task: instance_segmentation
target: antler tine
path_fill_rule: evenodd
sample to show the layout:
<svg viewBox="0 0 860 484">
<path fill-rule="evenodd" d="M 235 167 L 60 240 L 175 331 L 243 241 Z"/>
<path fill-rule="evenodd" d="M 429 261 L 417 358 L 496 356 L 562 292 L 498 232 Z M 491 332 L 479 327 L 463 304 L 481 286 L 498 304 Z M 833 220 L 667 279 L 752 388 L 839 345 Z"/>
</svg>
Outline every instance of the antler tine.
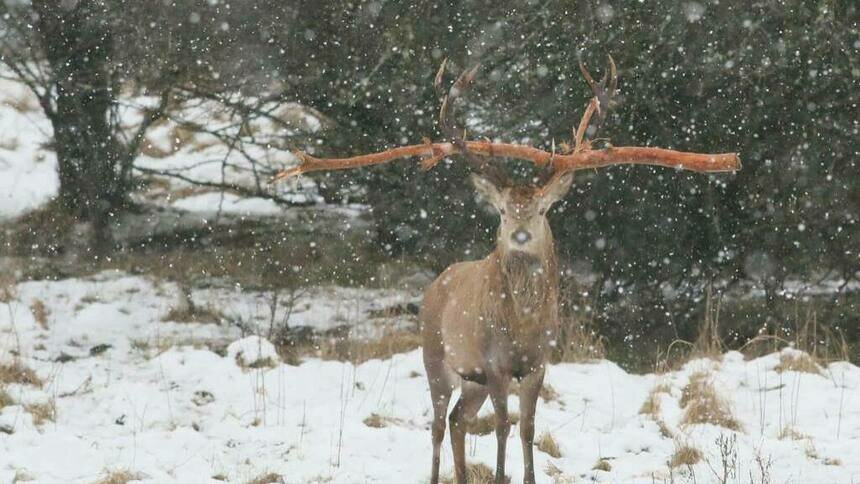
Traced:
<svg viewBox="0 0 860 484">
<path fill-rule="evenodd" d="M 440 128 L 446 138 L 457 147 L 458 152 L 462 154 L 472 169 L 488 178 L 497 185 L 505 186 L 510 184 L 508 178 L 500 168 L 470 151 L 464 138 L 464 130 L 457 127 L 453 121 L 453 103 L 469 90 L 481 66 L 479 63 L 474 66 L 462 72 L 451 86 L 441 102 L 439 117 Z M 437 91 L 441 91 L 441 83 L 447 64 L 447 59 L 442 62 L 434 80 L 434 85 Z"/>
</svg>

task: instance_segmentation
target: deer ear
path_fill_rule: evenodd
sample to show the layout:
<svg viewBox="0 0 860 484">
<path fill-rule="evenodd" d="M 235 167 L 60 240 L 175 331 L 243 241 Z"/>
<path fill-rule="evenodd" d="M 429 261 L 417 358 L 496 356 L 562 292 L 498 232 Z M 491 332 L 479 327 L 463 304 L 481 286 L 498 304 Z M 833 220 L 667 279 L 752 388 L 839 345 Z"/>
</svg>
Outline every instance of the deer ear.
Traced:
<svg viewBox="0 0 860 484">
<path fill-rule="evenodd" d="M 548 209 L 556 202 L 565 196 L 572 184 L 574 176 L 572 171 L 568 171 L 556 177 L 553 177 L 548 184 L 543 187 L 543 197 L 542 204 L 544 209 Z"/>
<path fill-rule="evenodd" d="M 473 173 L 470 176 L 472 183 L 481 198 L 498 208 L 501 200 L 501 193 L 498 187 L 489 180 L 477 174 Z"/>
</svg>

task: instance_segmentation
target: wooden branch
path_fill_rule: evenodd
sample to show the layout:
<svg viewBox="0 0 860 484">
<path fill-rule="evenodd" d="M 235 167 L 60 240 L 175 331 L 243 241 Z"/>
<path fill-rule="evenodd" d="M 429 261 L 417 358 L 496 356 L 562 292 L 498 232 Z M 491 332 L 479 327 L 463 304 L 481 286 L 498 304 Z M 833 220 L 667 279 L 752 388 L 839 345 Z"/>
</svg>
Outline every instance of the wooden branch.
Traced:
<svg viewBox="0 0 860 484">
<path fill-rule="evenodd" d="M 586 150 L 564 155 L 555 154 L 529 146 L 485 141 L 467 141 L 466 146 L 467 151 L 474 155 L 504 157 L 530 161 L 540 168 L 551 164 L 555 172 L 560 172 L 602 167 L 619 164 L 641 164 L 661 166 L 705 173 L 728 172 L 741 169 L 738 153 L 703 154 L 648 147 L 613 147 L 597 150 Z M 399 158 L 424 157 L 421 168 L 430 169 L 443 157 L 461 153 L 455 143 L 426 143 L 400 147 L 380 152 L 347 158 L 316 158 L 302 152 L 295 153 L 300 160 L 299 166 L 278 173 L 272 180 L 275 181 L 310 172 L 340 170 L 382 164 Z"/>
</svg>

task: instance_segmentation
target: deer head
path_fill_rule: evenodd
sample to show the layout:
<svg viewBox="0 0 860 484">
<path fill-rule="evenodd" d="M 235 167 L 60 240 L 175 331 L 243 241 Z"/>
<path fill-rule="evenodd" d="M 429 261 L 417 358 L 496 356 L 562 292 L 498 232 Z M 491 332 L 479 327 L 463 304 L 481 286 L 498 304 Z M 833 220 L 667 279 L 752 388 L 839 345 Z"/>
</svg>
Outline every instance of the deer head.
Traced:
<svg viewBox="0 0 860 484">
<path fill-rule="evenodd" d="M 472 182 L 481 198 L 494 207 L 501 219 L 497 234 L 497 249 L 503 257 L 516 253 L 526 254 L 538 257 L 552 250 L 552 235 L 546 216 L 550 208 L 568 192 L 573 180 L 573 174 L 569 172 L 552 178 L 542 186 L 519 185 L 506 187 L 497 185 L 489 179 L 477 174 L 470 175 Z"/>
</svg>

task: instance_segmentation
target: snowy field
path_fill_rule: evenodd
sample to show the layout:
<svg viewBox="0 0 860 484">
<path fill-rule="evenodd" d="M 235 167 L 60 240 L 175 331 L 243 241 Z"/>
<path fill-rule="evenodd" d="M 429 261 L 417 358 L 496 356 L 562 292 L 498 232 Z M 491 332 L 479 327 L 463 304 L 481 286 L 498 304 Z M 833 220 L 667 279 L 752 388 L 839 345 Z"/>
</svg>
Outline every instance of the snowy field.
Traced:
<svg viewBox="0 0 860 484">
<path fill-rule="evenodd" d="M 242 339 L 236 327 L 225 323 L 177 323 L 166 318 L 177 304 L 176 287 L 167 283 L 111 272 L 84 279 L 23 283 L 12 286 L 0 308 L 0 364 L 17 363 L 36 372 L 31 382 L 4 385 L 10 401 L 0 412 L 0 483 L 28 477 L 38 482 L 93 482 L 120 470 L 146 482 L 245 482 L 273 473 L 285 482 L 423 482 L 428 480 L 430 401 L 419 350 L 361 364 L 307 359 L 296 367 L 282 363 L 268 342 L 253 336 Z M 815 373 L 775 370 L 795 353 L 787 351 L 748 361 L 739 353 L 726 353 L 719 361 L 694 360 L 680 370 L 658 375 L 630 375 L 609 361 L 551 366 L 548 373 L 548 390 L 538 407 L 537 434 L 550 433 L 558 444 L 558 458 L 536 451 L 540 482 L 720 482 L 724 460 L 734 464 L 730 482 L 752 482 L 848 483 L 860 481 L 860 367 L 835 362 Z M 737 424 L 737 431 L 710 424 L 681 424 L 690 405 L 680 406 L 690 379 L 711 384 Z M 306 322 L 325 327 L 342 318 L 329 301 L 354 297 L 355 320 L 364 320 L 379 301 L 371 291 L 363 300 L 356 291 L 348 295 L 323 292 L 307 296 Z M 215 291 L 194 294 L 195 302 L 253 314 L 266 310 L 254 295 L 234 294 L 232 300 Z M 495 453 L 494 435 L 468 436 L 469 462 L 493 465 Z M 514 482 L 521 480 L 521 454 L 515 425 L 509 446 L 509 472 Z M 667 463 L 685 446 L 702 452 L 699 463 L 671 468 Z M 451 458 L 447 440 L 442 467 L 450 474 Z M 480 414 L 492 412 L 487 403 Z"/>
</svg>

